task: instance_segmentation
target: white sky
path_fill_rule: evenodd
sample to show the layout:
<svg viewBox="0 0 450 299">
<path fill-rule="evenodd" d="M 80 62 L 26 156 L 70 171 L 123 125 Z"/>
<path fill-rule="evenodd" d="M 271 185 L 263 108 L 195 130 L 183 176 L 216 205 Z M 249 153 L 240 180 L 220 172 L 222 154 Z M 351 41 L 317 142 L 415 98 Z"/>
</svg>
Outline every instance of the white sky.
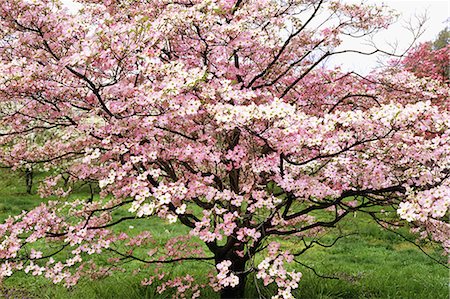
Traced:
<svg viewBox="0 0 450 299">
<path fill-rule="evenodd" d="M 384 4 L 394 9 L 400 14 L 398 22 L 390 27 L 385 31 L 381 32 L 375 36 L 375 40 L 378 47 L 382 49 L 391 50 L 390 45 L 397 44 L 397 54 L 401 54 L 411 43 L 413 39 L 412 35 L 409 30 L 405 28 L 410 20 L 417 24 L 416 16 L 422 16 L 426 14 L 428 19 L 424 27 L 424 31 L 418 40 L 418 42 L 430 41 L 435 39 L 440 31 L 450 24 L 450 1 L 442 0 L 431 0 L 427 1 L 417 0 L 343 0 L 345 2 L 350 2 L 359 3 L 363 2 L 380 5 Z M 360 73 L 365 74 L 377 66 L 379 61 L 383 61 L 382 55 L 377 55 L 367 56 L 355 54 L 342 54 L 335 57 L 327 62 L 332 65 L 339 65 L 345 70 L 354 70 Z M 364 41 L 360 39 L 347 39 L 344 43 L 341 49 L 349 49 L 367 50 L 371 49 L 364 45 Z M 68 7 L 74 11 L 82 6 L 78 4 L 74 4 L 73 0 L 62 0 Z"/>
<path fill-rule="evenodd" d="M 424 31 L 417 42 L 423 42 L 433 40 L 437 37 L 439 32 L 449 25 L 450 11 L 450 2 L 441 0 L 424 1 L 416 0 L 385 0 L 383 1 L 369 0 L 367 2 L 373 4 L 384 4 L 396 10 L 400 15 L 397 23 L 388 28 L 387 30 L 376 35 L 375 40 L 378 47 L 384 49 L 391 50 L 389 45 L 397 43 L 397 54 L 401 54 L 411 43 L 413 39 L 412 35 L 409 30 L 405 28 L 409 20 L 413 20 L 413 24 L 417 24 L 417 20 L 414 16 L 423 16 L 425 13 L 428 19 L 424 27 Z M 379 59 L 384 60 L 381 55 L 366 56 L 354 54 L 344 54 L 330 62 L 335 65 L 341 65 L 344 70 L 354 70 L 364 74 L 368 73 L 372 69 L 376 67 Z M 342 48 L 353 48 L 364 49 L 365 47 L 360 40 L 346 40 Z M 347 2 L 354 2 L 359 3 L 362 1 L 344 0 Z"/>
</svg>

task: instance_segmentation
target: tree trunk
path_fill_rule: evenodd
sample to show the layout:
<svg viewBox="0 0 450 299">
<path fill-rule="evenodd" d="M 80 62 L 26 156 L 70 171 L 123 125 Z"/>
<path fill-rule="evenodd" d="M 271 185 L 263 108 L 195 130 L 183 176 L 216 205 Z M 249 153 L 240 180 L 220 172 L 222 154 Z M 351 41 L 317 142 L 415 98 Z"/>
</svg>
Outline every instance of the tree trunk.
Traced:
<svg viewBox="0 0 450 299">
<path fill-rule="evenodd" d="M 70 176 L 71 175 L 63 176 L 65 175 L 61 175 L 62 178 L 64 182 L 64 187 L 65 189 L 68 185 L 69 180 Z"/>
<path fill-rule="evenodd" d="M 231 271 L 237 276 L 239 277 L 239 284 L 234 287 L 227 287 L 222 289 L 220 293 L 220 299 L 240 299 L 244 298 L 245 292 L 246 279 L 247 275 L 245 272 L 246 259 L 237 255 L 235 252 L 230 252 L 224 256 L 216 258 L 216 264 L 217 264 L 225 260 L 230 260 L 232 263 L 229 269 Z"/>
<path fill-rule="evenodd" d="M 25 172 L 26 186 L 26 190 L 27 194 L 31 194 L 32 193 L 33 179 L 33 171 L 31 167 L 26 167 Z"/>
<path fill-rule="evenodd" d="M 92 203 L 94 198 L 94 191 L 91 183 L 88 184 L 90 192 L 90 197 L 88 199 L 88 203 Z"/>
<path fill-rule="evenodd" d="M 221 290 L 220 297 L 222 299 L 240 299 L 244 298 L 245 288 L 245 281 L 243 282 L 240 281 L 239 283 L 240 284 L 233 288 L 229 287 L 228 287 Z"/>
</svg>

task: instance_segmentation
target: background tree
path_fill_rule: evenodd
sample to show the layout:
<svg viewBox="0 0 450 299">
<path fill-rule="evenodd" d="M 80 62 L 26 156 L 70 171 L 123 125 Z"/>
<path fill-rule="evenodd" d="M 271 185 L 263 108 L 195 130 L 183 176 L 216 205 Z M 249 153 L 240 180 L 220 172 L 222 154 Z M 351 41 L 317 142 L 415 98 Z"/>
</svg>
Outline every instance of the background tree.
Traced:
<svg viewBox="0 0 450 299">
<path fill-rule="evenodd" d="M 150 285 L 156 276 L 161 281 L 166 275 L 164 264 L 209 260 L 213 262 L 210 286 L 220 292 L 222 298 L 242 298 L 248 276 L 253 275 L 265 285 L 275 284 L 279 291 L 273 298 L 292 298 L 291 291 L 298 286 L 301 275 L 287 266 L 315 244 L 321 244 L 318 238 L 347 216 L 357 211 L 367 214 L 386 228 L 400 225 L 396 216 L 381 209 L 395 209 L 422 237 L 441 242 L 448 251 L 448 226 L 450 146 L 449 106 L 441 104 L 450 92 L 447 85 L 419 78 L 403 70 L 393 69 L 366 77 L 323 68 L 326 58 L 343 53 L 375 54 L 380 48 L 367 53 L 354 49 L 337 49 L 343 36 L 362 37 L 387 27 L 392 17 L 381 8 L 321 0 L 285 1 L 81 1 L 84 7 L 76 14 L 69 12 L 59 1 L 39 0 L 5 0 L 0 4 L 1 64 L 0 100 L 5 103 L 13 103 L 14 111 L 1 118 L 2 133 L 0 141 L 12 163 L 34 162 L 49 170 L 49 177 L 40 190 L 42 196 L 56 195 L 59 199 L 8 219 L 0 228 L 0 275 L 4 277 L 21 270 L 72 286 L 84 275 L 110 273 L 116 263 L 131 260 L 157 265 L 155 274 L 142 283 Z M 147 231 L 135 236 L 113 229 L 117 223 L 151 217 L 182 224 L 191 229 L 190 236 L 175 237 L 162 246 Z M 66 199 L 71 190 L 63 187 L 61 175 L 50 174 L 63 165 L 73 180 L 98 180 L 102 198 L 90 201 Z M 166 278 L 159 291 L 173 286 L 182 296 L 199 297 L 202 286 L 187 275 L 174 279 Z M 300 246 L 293 252 L 288 252 L 276 241 L 280 236 L 298 239 Z M 28 144 L 27 136 L 44 132 L 51 137 L 40 143 Z M 95 266 L 91 254 L 107 254 L 110 258 Z"/>
<path fill-rule="evenodd" d="M 433 48 L 434 50 L 438 50 L 446 47 L 449 45 L 450 37 L 450 33 L 447 27 L 441 31 L 440 32 L 438 35 L 438 36 L 434 42 L 433 40 Z"/>
<path fill-rule="evenodd" d="M 2 144 L 2 148 L 0 154 L 0 168 L 7 169 L 13 168 L 16 171 L 18 171 L 23 174 L 24 180 L 25 189 L 27 194 L 32 194 L 34 177 L 35 172 L 33 168 L 33 164 L 23 161 L 20 163 L 11 163 L 13 164 L 8 163 L 11 159 L 5 156 L 11 151 L 3 149 L 9 145 L 5 144 Z M 2 103 L 0 110 L 0 120 L 7 115 L 14 113 L 16 108 L 11 108 L 15 105 L 12 103 Z M 34 134 L 30 134 L 26 137 L 28 137 L 30 143 L 34 142 L 35 138 Z M 0 136 L 8 133 L 0 131 Z"/>
<path fill-rule="evenodd" d="M 450 56 L 449 33 L 448 29 L 446 28 L 440 32 L 436 40 L 432 42 L 426 42 L 419 45 L 415 48 L 404 58 L 402 62 L 405 68 L 413 73 L 420 78 L 429 78 L 441 81 L 447 84 L 450 84 Z"/>
</svg>

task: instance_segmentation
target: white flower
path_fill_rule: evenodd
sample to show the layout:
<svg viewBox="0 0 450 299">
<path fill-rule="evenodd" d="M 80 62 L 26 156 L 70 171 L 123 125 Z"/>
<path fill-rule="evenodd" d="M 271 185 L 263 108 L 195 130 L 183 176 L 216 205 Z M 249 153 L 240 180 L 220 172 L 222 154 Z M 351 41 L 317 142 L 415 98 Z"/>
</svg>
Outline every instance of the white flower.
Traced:
<svg viewBox="0 0 450 299">
<path fill-rule="evenodd" d="M 238 285 L 239 284 L 239 280 L 238 276 L 237 276 L 232 273 L 231 272 L 229 279 L 230 279 L 230 283 L 229 281 L 231 287 L 234 287 Z"/>
<path fill-rule="evenodd" d="M 108 185 L 109 183 L 109 179 L 103 179 L 99 181 L 99 187 L 102 189 Z"/>
<path fill-rule="evenodd" d="M 140 210 L 141 212 L 142 210 L 143 215 L 151 215 L 153 212 L 155 207 L 154 203 L 147 204 L 147 203 L 143 205 L 142 206 Z"/>
<path fill-rule="evenodd" d="M 137 211 L 138 210 L 140 206 L 142 201 L 138 200 L 139 201 L 133 201 L 131 205 L 131 206 L 128 211 L 132 213 Z"/>
<path fill-rule="evenodd" d="M 159 200 L 161 204 L 169 204 L 171 201 L 171 197 L 169 193 L 165 193 L 158 197 Z"/>
<path fill-rule="evenodd" d="M 268 269 L 270 265 L 269 263 L 269 259 L 267 258 L 265 259 L 258 265 L 258 269 Z"/>
<path fill-rule="evenodd" d="M 178 214 L 184 214 L 186 211 L 186 204 L 183 204 L 179 207 L 177 207 L 175 212 Z"/>
<path fill-rule="evenodd" d="M 168 219 L 169 223 L 174 223 L 176 222 L 178 217 L 176 215 L 170 214 L 167 216 L 167 221 Z"/>
<path fill-rule="evenodd" d="M 135 164 L 139 162 L 142 160 L 141 157 L 137 156 L 132 156 L 131 155 L 130 160 L 133 164 Z"/>
</svg>

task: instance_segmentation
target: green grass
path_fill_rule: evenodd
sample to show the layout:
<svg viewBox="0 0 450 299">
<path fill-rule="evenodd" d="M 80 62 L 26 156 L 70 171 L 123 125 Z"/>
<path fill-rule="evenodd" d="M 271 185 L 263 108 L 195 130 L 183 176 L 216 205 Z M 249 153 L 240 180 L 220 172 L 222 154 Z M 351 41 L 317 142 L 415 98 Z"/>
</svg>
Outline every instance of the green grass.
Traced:
<svg viewBox="0 0 450 299">
<path fill-rule="evenodd" d="M 430 259 L 411 244 L 394 234 L 381 230 L 364 215 L 358 214 L 343 221 L 341 229 L 346 233 L 359 233 L 337 241 L 336 245 L 330 248 L 314 247 L 298 258 L 302 263 L 314 268 L 321 275 L 336 277 L 340 279 L 327 279 L 318 277 L 310 270 L 298 264 L 293 266 L 304 274 L 299 288 L 295 293 L 296 298 L 419 298 L 449 299 L 448 280 L 448 270 Z M 116 272 L 111 276 L 98 280 L 82 279 L 78 285 L 69 289 L 53 284 L 41 277 L 35 277 L 19 273 L 5 280 L 0 287 L 0 298 L 10 296 L 14 298 L 55 298 L 59 299 L 112 298 L 172 298 L 170 291 L 160 296 L 156 291 L 157 284 L 147 287 L 140 286 L 140 281 L 151 274 L 151 268 L 142 267 L 139 273 L 132 274 L 130 270 L 140 266 L 136 261 L 123 266 L 127 272 Z M 32 208 L 44 200 L 35 195 L 26 195 L 24 182 L 19 173 L 2 170 L 0 174 L 0 220 Z M 116 229 L 132 233 L 148 229 L 161 244 L 174 235 L 184 235 L 189 231 L 181 225 L 170 225 L 155 219 L 120 223 Z M 206 262 L 189 262 L 165 268 L 174 276 L 188 273 L 202 281 L 207 282 L 206 274 L 214 267 Z M 294 240 L 276 239 L 292 251 L 302 247 Z M 257 293 L 251 276 L 247 288 L 247 298 L 257 298 Z M 206 288 L 202 298 L 217 298 L 217 294 Z M 427 253 L 441 259 L 438 249 L 427 247 Z M 88 197 L 86 188 L 77 189 L 76 197 Z M 322 242 L 331 242 L 336 235 L 332 232 Z M 270 296 L 271 288 L 262 288 L 265 294 Z"/>
</svg>

